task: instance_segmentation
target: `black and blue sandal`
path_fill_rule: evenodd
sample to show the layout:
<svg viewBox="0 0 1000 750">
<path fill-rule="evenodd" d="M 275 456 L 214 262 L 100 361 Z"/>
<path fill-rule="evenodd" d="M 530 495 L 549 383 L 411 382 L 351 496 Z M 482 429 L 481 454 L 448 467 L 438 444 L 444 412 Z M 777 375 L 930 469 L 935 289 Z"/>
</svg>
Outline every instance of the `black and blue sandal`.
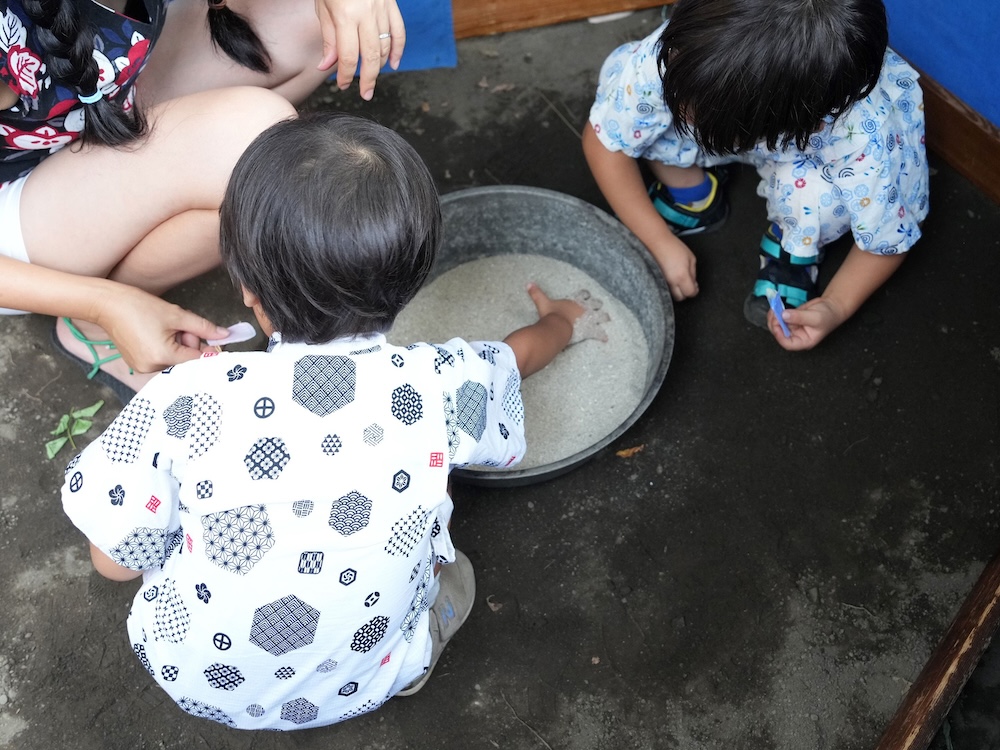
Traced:
<svg viewBox="0 0 1000 750">
<path fill-rule="evenodd" d="M 648 192 L 655 208 L 668 225 L 673 233 L 678 236 L 684 236 L 713 231 L 723 224 L 729 213 L 729 205 L 721 186 L 726 181 L 720 177 L 724 172 L 717 173 L 712 169 L 705 169 L 706 173 L 711 185 L 707 204 L 701 210 L 693 210 L 686 206 L 675 201 L 668 188 L 658 181 L 651 185 Z"/>
<path fill-rule="evenodd" d="M 782 232 L 773 222 L 760 240 L 760 265 L 753 291 L 746 299 L 744 305 L 744 317 L 754 325 L 766 328 L 769 308 L 768 291 L 776 292 L 787 308 L 795 308 L 818 295 L 817 280 L 822 253 L 809 257 L 793 256 L 781 248 Z"/>
</svg>

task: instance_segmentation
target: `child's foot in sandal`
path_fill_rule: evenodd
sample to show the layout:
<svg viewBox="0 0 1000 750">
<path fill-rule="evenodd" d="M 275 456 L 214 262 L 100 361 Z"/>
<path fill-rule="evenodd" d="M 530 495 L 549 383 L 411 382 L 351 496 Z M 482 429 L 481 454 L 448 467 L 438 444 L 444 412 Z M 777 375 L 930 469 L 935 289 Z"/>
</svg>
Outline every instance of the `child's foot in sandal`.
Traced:
<svg viewBox="0 0 1000 750">
<path fill-rule="evenodd" d="M 744 315 L 749 323 L 767 329 L 767 318 L 770 307 L 767 290 L 772 290 L 780 296 L 786 308 L 794 308 L 817 296 L 818 265 L 821 260 L 821 254 L 808 258 L 793 256 L 781 248 L 782 233 L 779 227 L 772 223 L 762 238 L 760 245 L 760 267 L 753 290 L 744 302 Z"/>
<path fill-rule="evenodd" d="M 728 216 L 729 208 L 722 185 L 723 182 L 713 169 L 706 169 L 703 184 L 689 188 L 670 188 L 657 181 L 650 186 L 649 194 L 655 208 L 675 235 L 684 236 L 710 232 L 720 227 Z"/>
<path fill-rule="evenodd" d="M 97 326 L 84 322 L 77 323 L 67 318 L 58 318 L 52 334 L 53 345 L 59 353 L 76 363 L 86 373 L 86 377 L 109 388 L 123 404 L 127 403 L 143 385 L 149 381 L 156 373 L 134 373 L 108 338 Z"/>
</svg>

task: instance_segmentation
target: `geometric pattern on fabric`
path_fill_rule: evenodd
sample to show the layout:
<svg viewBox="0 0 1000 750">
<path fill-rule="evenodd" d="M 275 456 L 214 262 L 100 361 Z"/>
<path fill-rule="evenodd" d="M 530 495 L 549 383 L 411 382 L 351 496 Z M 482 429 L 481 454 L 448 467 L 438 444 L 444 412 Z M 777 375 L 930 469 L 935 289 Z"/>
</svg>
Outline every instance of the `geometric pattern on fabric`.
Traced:
<svg viewBox="0 0 1000 750">
<path fill-rule="evenodd" d="M 101 436 L 100 441 L 105 454 L 112 463 L 132 463 L 138 458 L 139 452 L 151 426 L 154 415 L 154 411 L 149 401 L 136 396 L 117 416 Z"/>
<path fill-rule="evenodd" d="M 247 714 L 253 717 L 257 718 L 265 714 L 265 709 L 258 704 L 250 704 L 245 709 Z"/>
<path fill-rule="evenodd" d="M 135 570 L 143 570 L 157 566 L 161 566 L 165 560 L 165 543 L 166 533 L 163 529 L 149 528 L 136 528 L 111 550 L 111 557 L 119 565 Z"/>
<path fill-rule="evenodd" d="M 384 434 L 384 430 L 377 423 L 373 423 L 364 429 L 363 434 L 363 438 L 365 443 L 371 446 L 377 445 L 382 441 Z"/>
<path fill-rule="evenodd" d="M 191 617 L 181 596 L 177 590 L 173 579 L 165 578 L 161 586 L 161 592 L 156 602 L 154 613 L 154 640 L 175 643 L 182 643 L 189 632 Z"/>
<path fill-rule="evenodd" d="M 321 673 L 328 673 L 334 671 L 337 667 L 339 663 L 332 659 L 328 659 L 320 663 L 316 668 L 316 672 Z"/>
<path fill-rule="evenodd" d="M 359 706 L 343 714 L 338 718 L 338 722 L 344 721 L 351 718 L 373 711 L 378 708 L 386 702 L 385 700 L 381 700 L 369 699 Z"/>
<path fill-rule="evenodd" d="M 485 429 L 487 408 L 487 392 L 482 384 L 466 380 L 459 388 L 457 392 L 456 416 L 458 427 L 477 440 L 480 440 Z"/>
<path fill-rule="evenodd" d="M 415 634 L 420 615 L 427 610 L 430 604 L 427 595 L 431 582 L 433 564 L 429 559 L 424 567 L 424 573 L 421 580 L 418 584 L 411 602 L 409 610 L 403 619 L 400 628 L 407 642 L 411 642 Z"/>
<path fill-rule="evenodd" d="M 221 405 L 210 395 L 198 392 L 194 397 L 194 401 L 192 409 L 192 421 L 191 430 L 188 436 L 189 450 L 188 458 L 192 459 L 205 454 L 218 440 L 221 421 Z"/>
<path fill-rule="evenodd" d="M 213 482 L 210 480 L 201 480 L 196 485 L 196 497 L 200 499 L 207 499 L 213 496 Z"/>
<path fill-rule="evenodd" d="M 399 470 L 394 474 L 393 479 L 392 486 L 394 490 L 400 493 L 406 490 L 410 483 L 410 474 L 403 470 Z"/>
<path fill-rule="evenodd" d="M 325 455 L 332 456 L 339 452 L 342 446 L 342 442 L 338 435 L 334 434 L 329 434 L 323 439 L 321 447 L 322 451 Z"/>
<path fill-rule="evenodd" d="M 167 434 L 173 437 L 181 438 L 185 436 L 189 430 L 191 425 L 191 417 L 193 402 L 193 398 L 189 396 L 183 396 L 177 398 L 172 404 L 165 409 L 162 416 L 167 425 Z"/>
<path fill-rule="evenodd" d="M 179 706 L 188 713 L 197 717 L 211 720 L 235 728 L 236 725 L 232 718 L 218 707 L 212 706 L 187 697 L 182 697 L 177 701 Z"/>
<path fill-rule="evenodd" d="M 353 356 L 357 356 L 369 354 L 374 353 L 381 351 L 381 345 L 377 345 L 361 350 L 350 351 L 349 354 Z"/>
<path fill-rule="evenodd" d="M 312 643 L 314 639 L 320 612 L 292 594 L 255 609 L 250 637 L 250 642 L 275 656 L 279 656 Z"/>
<path fill-rule="evenodd" d="M 389 554 L 395 556 L 407 556 L 423 539 L 431 511 L 418 506 L 406 516 L 396 521 L 392 528 L 393 536 L 386 542 L 385 551 Z"/>
<path fill-rule="evenodd" d="M 286 449 L 284 441 L 275 437 L 268 437 L 258 439 L 244 458 L 244 462 L 249 472 L 251 479 L 258 480 L 265 478 L 273 480 L 277 478 L 290 460 L 290 455 Z"/>
<path fill-rule="evenodd" d="M 222 569 L 241 575 L 248 573 L 274 545 L 275 537 L 265 505 L 251 505 L 201 516 L 206 557 Z"/>
<path fill-rule="evenodd" d="M 300 517 L 306 517 L 311 514 L 314 509 L 315 505 L 312 500 L 299 500 L 292 503 L 292 511 L 295 516 Z"/>
<path fill-rule="evenodd" d="M 133 646 L 134 652 L 151 676 L 155 676 L 155 671 L 149 661 L 144 645 L 136 642 Z"/>
<path fill-rule="evenodd" d="M 496 363 L 495 355 L 499 353 L 499 349 L 489 344 L 485 344 L 479 353 L 479 357 L 493 365 L 497 364 Z"/>
<path fill-rule="evenodd" d="M 504 409 L 509 418 L 517 425 L 522 424 L 524 417 L 524 410 L 523 403 L 520 392 L 520 383 L 521 379 L 517 372 L 512 372 L 508 377 L 506 382 L 502 401 Z"/>
<path fill-rule="evenodd" d="M 452 394 L 447 391 L 443 393 L 443 404 L 445 424 L 448 442 L 449 454 L 449 458 L 454 458 L 460 443 L 460 437 L 458 430 L 457 412 Z"/>
<path fill-rule="evenodd" d="M 318 707 L 305 698 L 300 697 L 281 705 L 280 718 L 296 724 L 301 724 L 313 721 L 318 717 Z"/>
<path fill-rule="evenodd" d="M 344 536 L 348 536 L 366 527 L 369 522 L 372 505 L 372 501 L 355 490 L 332 502 L 331 510 L 329 518 L 329 526 Z"/>
<path fill-rule="evenodd" d="M 286 666 L 279 669 L 275 671 L 274 676 L 278 679 L 282 680 L 289 679 L 295 675 L 295 669 L 291 667 Z"/>
<path fill-rule="evenodd" d="M 324 557 L 324 552 L 320 551 L 309 551 L 301 553 L 297 571 L 303 574 L 319 574 L 322 569 Z"/>
<path fill-rule="evenodd" d="M 239 669 L 234 666 L 224 665 L 220 663 L 214 663 L 204 670 L 205 676 L 210 686 L 214 688 L 230 691 L 234 690 L 245 681 L 245 679 Z"/>
<path fill-rule="evenodd" d="M 356 368 L 355 363 L 350 358 L 341 356 L 318 356 L 311 355 L 302 358 L 295 363 L 292 397 L 294 401 L 318 416 L 325 416 L 345 406 L 353 401 L 355 396 Z"/>
<path fill-rule="evenodd" d="M 436 373 L 440 374 L 442 365 L 447 364 L 453 368 L 455 365 L 455 357 L 448 351 L 438 346 L 434 346 L 437 352 L 437 355 L 433 363 L 434 368 Z"/>
<path fill-rule="evenodd" d="M 360 653 L 366 653 L 372 649 L 376 644 L 382 640 L 388 628 L 389 618 L 385 616 L 377 616 L 364 625 L 355 632 L 350 646 L 351 650 Z"/>
<path fill-rule="evenodd" d="M 422 399 L 418 392 L 408 383 L 393 390 L 391 409 L 393 416 L 406 425 L 412 425 L 422 417 Z"/>
</svg>

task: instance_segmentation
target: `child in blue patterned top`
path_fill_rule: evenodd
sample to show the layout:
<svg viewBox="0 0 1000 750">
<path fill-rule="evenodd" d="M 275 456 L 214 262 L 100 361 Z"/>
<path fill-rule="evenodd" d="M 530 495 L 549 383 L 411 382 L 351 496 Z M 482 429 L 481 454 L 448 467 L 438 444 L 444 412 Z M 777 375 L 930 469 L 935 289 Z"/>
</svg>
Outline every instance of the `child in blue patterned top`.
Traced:
<svg viewBox="0 0 1000 750">
<path fill-rule="evenodd" d="M 433 180 L 414 150 L 394 132 L 363 119 L 328 113 L 280 123 L 259 136 L 236 165 L 221 211 L 223 261 L 272 343 L 267 352 L 209 353 L 158 374 L 68 467 L 62 502 L 69 517 L 89 539 L 95 569 L 114 580 L 144 577 L 127 622 L 133 650 L 154 679 L 189 713 L 246 729 L 294 729 L 330 724 L 373 710 L 393 695 L 413 693 L 423 685 L 445 645 L 470 612 L 476 597 L 471 563 L 450 542 L 449 469 L 465 464 L 510 465 L 520 460 L 525 448 L 520 379 L 544 367 L 568 344 L 585 309 L 571 300 L 550 300 L 536 285 L 528 287 L 540 319 L 499 341 L 391 346 L 384 336 L 399 311 L 423 284 L 439 246 L 441 217 Z"/>
<path fill-rule="evenodd" d="M 582 135 L 586 159 L 602 192 L 623 223 L 639 237 L 660 265 L 675 301 L 697 295 L 696 258 L 680 237 L 716 228 L 728 215 L 723 186 L 714 167 L 735 160 L 753 165 L 761 176 L 757 194 L 766 199 L 769 225 L 760 243 L 760 271 L 743 308 L 749 321 L 768 328 L 778 343 L 788 350 L 811 349 L 852 315 L 893 274 L 920 235 L 920 224 L 928 212 L 928 170 L 925 153 L 923 105 L 915 71 L 887 47 L 887 24 L 882 0 L 679 0 L 667 22 L 644 39 L 620 46 L 603 63 L 597 95 Z M 855 244 L 824 290 L 816 285 L 824 246 L 851 231 Z M 769 309 L 768 298 L 777 294 L 788 308 L 782 314 L 789 336 Z M 655 181 L 646 189 L 639 162 L 649 165 Z"/>
</svg>

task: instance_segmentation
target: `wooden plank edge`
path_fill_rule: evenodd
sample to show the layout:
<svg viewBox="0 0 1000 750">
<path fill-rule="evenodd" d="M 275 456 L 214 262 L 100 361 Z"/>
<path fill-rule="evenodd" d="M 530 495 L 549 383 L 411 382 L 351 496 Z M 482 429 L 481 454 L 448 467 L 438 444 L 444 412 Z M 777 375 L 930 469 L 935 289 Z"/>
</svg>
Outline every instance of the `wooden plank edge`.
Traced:
<svg viewBox="0 0 1000 750">
<path fill-rule="evenodd" d="M 942 722 L 995 634 L 1000 617 L 1000 556 L 996 555 L 985 567 L 951 623 L 948 630 L 936 647 L 886 728 L 877 746 L 877 750 L 926 750 Z"/>
<path fill-rule="evenodd" d="M 610 3 L 605 0 L 582 0 L 578 3 L 565 0 L 552 0 L 542 3 L 525 0 L 453 0 L 453 21 L 455 38 L 460 39 L 521 30 L 625 11 L 632 11 L 658 7 L 675 0 L 620 0 Z"/>
<path fill-rule="evenodd" d="M 926 146 L 967 179 L 995 203 L 1000 204 L 1000 129 L 947 90 L 933 79 L 918 69 L 921 89 L 923 90 L 926 121 Z M 931 199 L 933 207 L 933 193 Z"/>
</svg>

